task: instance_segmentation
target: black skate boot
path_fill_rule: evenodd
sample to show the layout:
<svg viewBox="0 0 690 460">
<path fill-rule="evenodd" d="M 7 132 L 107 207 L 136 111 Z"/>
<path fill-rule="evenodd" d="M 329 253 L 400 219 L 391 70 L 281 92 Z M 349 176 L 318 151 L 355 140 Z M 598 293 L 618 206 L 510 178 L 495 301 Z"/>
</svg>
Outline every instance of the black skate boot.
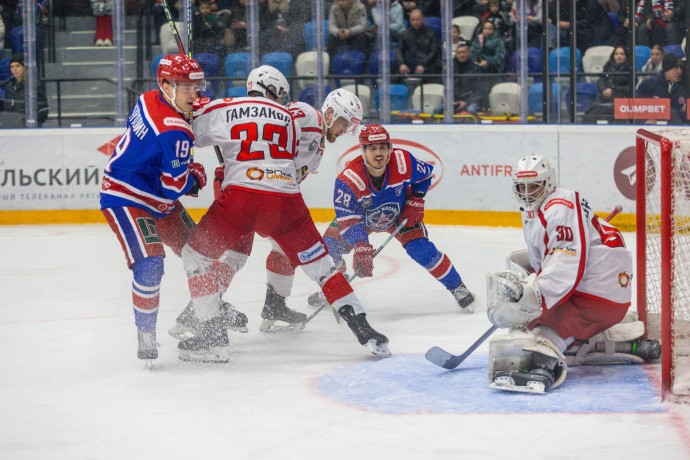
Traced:
<svg viewBox="0 0 690 460">
<path fill-rule="evenodd" d="M 201 323 L 198 332 L 196 336 L 182 341 L 178 344 L 179 356 L 180 360 L 191 361 L 221 363 L 226 363 L 229 359 L 229 342 L 227 330 L 222 317 L 215 317 L 207 321 Z"/>
<path fill-rule="evenodd" d="M 494 373 L 490 387 L 507 391 L 534 393 L 547 393 L 555 381 L 554 369 L 559 360 L 541 353 L 533 352 L 532 359 L 533 369 L 527 372 L 509 371 L 498 371 Z"/>
<path fill-rule="evenodd" d="M 661 358 L 662 350 L 660 342 L 656 340 L 644 340 L 640 339 L 633 342 L 631 348 L 632 353 L 638 356 L 647 361 L 657 360 Z"/>
<path fill-rule="evenodd" d="M 291 309 L 286 305 L 286 298 L 277 294 L 271 285 L 267 285 L 266 299 L 264 307 L 261 314 L 263 321 L 259 329 L 262 332 L 273 332 L 285 330 L 291 330 L 300 329 L 307 319 L 307 315 Z M 288 325 L 274 324 L 279 321 L 286 324 Z"/>
<path fill-rule="evenodd" d="M 138 328 L 138 351 L 137 355 L 139 359 L 146 360 L 154 360 L 158 358 L 156 335 L 155 330 L 151 331 L 143 331 Z"/>
<path fill-rule="evenodd" d="M 194 314 L 194 309 L 191 300 L 186 307 L 177 318 L 175 326 L 168 330 L 169 335 L 179 341 L 194 337 L 198 334 L 200 323 Z M 220 316 L 226 324 L 226 328 L 234 331 L 244 333 L 248 332 L 247 324 L 248 320 L 245 314 L 236 310 L 232 304 L 222 301 L 220 308 Z"/>
<path fill-rule="evenodd" d="M 345 321 L 357 338 L 360 344 L 368 347 L 372 354 L 379 356 L 388 356 L 391 354 L 388 348 L 388 340 L 386 336 L 379 333 L 371 327 L 366 318 L 366 314 L 362 313 L 355 315 L 353 307 L 349 305 L 345 305 L 338 310 L 339 314 Z"/>
<path fill-rule="evenodd" d="M 474 306 L 470 305 L 475 301 L 475 295 L 469 291 L 467 287 L 462 282 L 455 290 L 451 291 L 454 297 L 458 304 L 461 308 L 463 312 L 470 313 L 474 313 Z"/>
</svg>

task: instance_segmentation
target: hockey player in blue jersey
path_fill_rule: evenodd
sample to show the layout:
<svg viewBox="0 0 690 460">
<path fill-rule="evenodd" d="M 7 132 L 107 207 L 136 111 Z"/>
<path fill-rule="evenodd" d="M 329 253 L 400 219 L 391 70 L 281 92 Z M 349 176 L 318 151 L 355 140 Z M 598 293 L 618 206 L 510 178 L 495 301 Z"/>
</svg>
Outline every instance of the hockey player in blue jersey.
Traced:
<svg viewBox="0 0 690 460">
<path fill-rule="evenodd" d="M 407 225 L 395 236 L 410 257 L 423 267 L 452 293 L 463 312 L 473 313 L 474 296 L 467 288 L 447 255 L 439 251 L 429 239 L 423 220 L 424 212 L 424 198 L 431 184 L 433 167 L 417 159 L 408 151 L 393 147 L 388 131 L 380 123 L 363 126 L 359 137 L 362 153 L 361 157 L 351 161 L 336 179 L 334 193 L 336 220 L 327 230 L 324 237 L 329 251 L 337 266 L 342 261 L 342 255 L 354 249 L 353 260 L 353 270 L 361 277 L 371 277 L 373 273 L 373 257 L 374 249 L 369 242 L 368 235 L 375 232 L 392 232 L 403 219 L 407 218 Z"/>
<path fill-rule="evenodd" d="M 196 196 L 206 183 L 206 175 L 201 164 L 193 162 L 192 151 L 194 136 L 186 114 L 191 112 L 193 103 L 204 86 L 204 74 L 198 63 L 193 59 L 181 54 L 165 56 L 160 62 L 157 72 L 159 89 L 143 93 L 130 113 L 126 130 L 119 140 L 105 168 L 100 197 L 101 210 L 118 239 L 125 254 L 127 264 L 133 274 L 132 297 L 135 320 L 138 332 L 138 358 L 148 360 L 156 359 L 158 354 L 155 333 L 161 280 L 164 272 L 164 244 L 171 248 L 175 254 L 179 254 L 195 224 L 179 201 L 182 195 Z"/>
</svg>

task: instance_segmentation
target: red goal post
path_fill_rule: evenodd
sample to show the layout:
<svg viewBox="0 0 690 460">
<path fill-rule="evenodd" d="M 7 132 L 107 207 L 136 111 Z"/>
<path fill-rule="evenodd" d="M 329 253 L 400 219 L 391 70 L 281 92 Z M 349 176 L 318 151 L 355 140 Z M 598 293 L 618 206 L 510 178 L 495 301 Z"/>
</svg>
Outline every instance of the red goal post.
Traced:
<svg viewBox="0 0 690 460">
<path fill-rule="evenodd" d="M 690 402 L 690 129 L 672 129 L 654 132 L 639 129 L 636 138 L 636 208 L 637 242 L 637 306 L 640 319 L 645 323 L 647 338 L 660 340 L 662 344 L 661 372 L 662 398 L 677 401 Z"/>
</svg>

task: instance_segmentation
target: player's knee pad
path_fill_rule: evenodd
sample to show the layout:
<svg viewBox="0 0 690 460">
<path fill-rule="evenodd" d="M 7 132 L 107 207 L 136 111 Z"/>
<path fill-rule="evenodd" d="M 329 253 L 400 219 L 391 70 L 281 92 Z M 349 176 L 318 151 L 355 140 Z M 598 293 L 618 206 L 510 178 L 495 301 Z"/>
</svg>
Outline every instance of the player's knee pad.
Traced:
<svg viewBox="0 0 690 460">
<path fill-rule="evenodd" d="M 405 243 L 404 248 L 408 255 L 419 264 L 428 269 L 430 267 L 436 263 L 443 255 L 428 238 L 417 238 Z"/>
<path fill-rule="evenodd" d="M 244 267 L 248 259 L 248 255 L 243 253 L 238 252 L 231 250 L 226 250 L 220 257 L 218 261 L 224 264 L 229 266 L 234 273 L 236 273 Z"/>
<path fill-rule="evenodd" d="M 538 336 L 528 330 L 520 328 L 514 328 L 509 330 L 508 334 L 492 337 L 489 343 L 489 359 L 488 378 L 491 383 L 497 371 L 523 372 L 534 368 L 533 359 L 533 354 L 538 353 L 556 359 L 557 363 L 554 369 L 554 382 L 551 388 L 555 388 L 564 381 L 567 373 L 566 359 L 557 347 L 547 338 Z"/>
<path fill-rule="evenodd" d="M 138 261 L 131 266 L 135 283 L 141 286 L 158 289 L 161 283 L 162 278 L 164 274 L 164 258 L 161 256 L 155 256 L 151 257 L 147 257 Z"/>
</svg>

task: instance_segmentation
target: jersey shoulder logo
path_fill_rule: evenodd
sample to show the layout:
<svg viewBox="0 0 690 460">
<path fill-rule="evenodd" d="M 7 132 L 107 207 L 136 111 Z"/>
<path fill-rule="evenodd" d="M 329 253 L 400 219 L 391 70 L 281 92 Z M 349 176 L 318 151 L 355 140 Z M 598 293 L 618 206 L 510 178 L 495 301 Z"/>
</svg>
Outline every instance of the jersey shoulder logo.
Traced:
<svg viewBox="0 0 690 460">
<path fill-rule="evenodd" d="M 359 191 L 365 191 L 367 187 L 364 181 L 356 172 L 351 169 L 346 169 L 342 174 L 347 178 L 356 186 Z"/>
</svg>

